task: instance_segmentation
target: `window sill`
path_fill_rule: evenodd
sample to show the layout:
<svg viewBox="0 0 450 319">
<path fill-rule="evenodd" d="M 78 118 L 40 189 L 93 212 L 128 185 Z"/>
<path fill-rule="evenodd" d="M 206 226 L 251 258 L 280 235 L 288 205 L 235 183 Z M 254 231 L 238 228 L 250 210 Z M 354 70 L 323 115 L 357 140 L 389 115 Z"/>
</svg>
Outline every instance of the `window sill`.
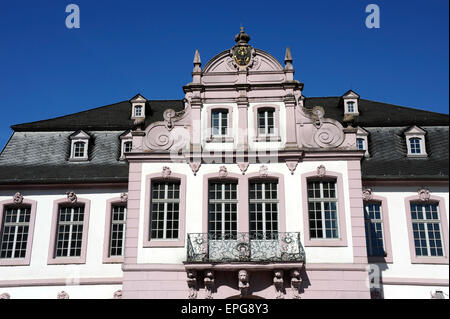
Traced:
<svg viewBox="0 0 450 319">
<path fill-rule="evenodd" d="M 420 257 L 414 256 L 411 261 L 412 264 L 449 264 L 449 258 L 444 256 L 436 257 Z"/>
<path fill-rule="evenodd" d="M 164 248 L 177 247 L 182 248 L 180 247 L 185 247 L 185 241 L 181 239 L 176 239 L 172 240 L 152 240 L 144 242 L 143 248 L 155 248 L 160 247 Z"/>
<path fill-rule="evenodd" d="M 232 143 L 234 142 L 234 138 L 233 137 L 223 136 L 211 136 L 213 137 L 209 137 L 206 139 L 206 143 Z"/>
<path fill-rule="evenodd" d="M 114 256 L 112 257 L 108 257 L 104 258 L 103 263 L 104 264 L 114 264 L 123 263 L 124 261 L 124 256 Z"/>
<path fill-rule="evenodd" d="M 253 140 L 255 142 L 279 142 L 281 141 L 281 137 L 279 136 L 256 136 L 258 137 L 254 137 Z"/>
<path fill-rule="evenodd" d="M 306 247 L 347 247 L 347 241 L 342 239 L 306 239 L 304 245 Z"/>
<path fill-rule="evenodd" d="M 79 257 L 56 257 L 58 258 L 53 258 L 48 260 L 47 264 L 50 265 L 57 265 L 76 264 L 84 264 L 86 263 L 85 258 Z"/>
<path fill-rule="evenodd" d="M 87 162 L 88 160 L 87 156 L 86 158 L 69 158 L 69 162 Z"/>
<path fill-rule="evenodd" d="M 426 154 L 408 154 L 407 157 L 410 158 L 428 158 L 428 155 Z"/>
<path fill-rule="evenodd" d="M 0 267 L 3 266 L 29 266 L 31 261 L 25 258 L 16 258 L 14 259 L 0 259 Z"/>
</svg>

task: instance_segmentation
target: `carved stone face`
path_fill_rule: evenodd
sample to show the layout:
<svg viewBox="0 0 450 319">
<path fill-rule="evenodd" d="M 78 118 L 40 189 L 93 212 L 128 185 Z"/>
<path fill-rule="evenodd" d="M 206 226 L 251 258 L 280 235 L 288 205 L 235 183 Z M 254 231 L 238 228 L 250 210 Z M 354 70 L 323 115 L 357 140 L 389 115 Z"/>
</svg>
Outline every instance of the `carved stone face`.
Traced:
<svg viewBox="0 0 450 319">
<path fill-rule="evenodd" d="M 238 276 L 240 281 L 243 282 L 247 282 L 248 280 L 248 275 L 247 271 L 243 270 L 240 270 Z"/>
<path fill-rule="evenodd" d="M 283 272 L 280 270 L 276 271 L 275 270 L 274 274 L 276 278 L 282 278 L 283 276 Z"/>
</svg>

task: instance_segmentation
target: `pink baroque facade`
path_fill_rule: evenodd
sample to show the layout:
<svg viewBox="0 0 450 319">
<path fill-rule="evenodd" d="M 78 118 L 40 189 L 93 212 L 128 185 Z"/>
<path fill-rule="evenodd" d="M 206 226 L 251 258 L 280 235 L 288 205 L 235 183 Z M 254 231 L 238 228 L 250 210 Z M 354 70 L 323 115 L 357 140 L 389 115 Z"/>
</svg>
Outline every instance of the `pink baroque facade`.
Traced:
<svg viewBox="0 0 450 319">
<path fill-rule="evenodd" d="M 185 98 L 181 101 L 150 101 L 139 94 L 129 101 L 98 109 L 113 114 L 129 114 L 128 118 L 109 116 L 111 123 L 91 123 L 92 132 L 75 125 L 67 132 L 69 126 L 56 120 L 13 126 L 15 132 L 0 159 L 0 168 L 13 167 L 14 147 L 24 131 L 38 139 L 51 129 L 67 136 L 70 156 L 48 161 L 67 178 L 59 180 L 56 176 L 25 176 L 17 184 L 5 173 L 0 173 L 0 216 L 2 236 L 0 240 L 0 292 L 2 296 L 39 298 L 40 294 L 49 298 L 97 298 L 231 299 L 394 298 L 425 298 L 448 295 L 448 173 L 440 165 L 449 159 L 430 150 L 430 158 L 422 156 L 410 162 L 408 155 L 423 144 L 410 141 L 408 117 L 418 119 L 412 108 L 398 122 L 384 123 L 369 108 L 380 107 L 379 113 L 390 112 L 393 106 L 361 99 L 355 92 L 349 91 L 339 98 L 308 98 L 303 95 L 304 84 L 295 80 L 292 54 L 288 47 L 283 65 L 269 53 L 253 47 L 247 34 L 243 30 L 235 36 L 235 46 L 218 54 L 202 67 L 200 53 L 195 51 L 192 81 L 183 87 Z M 448 116 L 434 115 L 430 117 L 430 138 L 436 138 L 435 126 L 448 131 Z M 404 147 L 389 151 L 395 144 L 388 139 L 405 131 Z M 18 222 L 23 215 L 28 240 L 17 240 Z M 96 149 L 106 137 L 104 145 L 119 145 L 120 151 L 110 149 L 110 158 Z M 413 123 L 422 126 L 419 137 L 426 137 L 427 123 Z M 411 172 L 403 173 L 402 165 L 419 165 Z M 73 132 L 84 131 L 83 139 L 73 140 Z M 348 114 L 349 105 L 359 112 Z M 386 153 L 398 158 L 391 163 Z M 89 173 L 76 173 L 81 166 Z"/>
</svg>

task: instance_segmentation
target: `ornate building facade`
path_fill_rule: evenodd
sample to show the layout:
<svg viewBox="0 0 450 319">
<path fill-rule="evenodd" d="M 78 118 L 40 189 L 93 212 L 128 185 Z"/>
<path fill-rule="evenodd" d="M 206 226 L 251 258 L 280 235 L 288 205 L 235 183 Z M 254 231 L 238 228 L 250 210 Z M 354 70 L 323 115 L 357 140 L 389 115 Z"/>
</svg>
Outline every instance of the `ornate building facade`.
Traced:
<svg viewBox="0 0 450 319">
<path fill-rule="evenodd" d="M 448 222 L 448 115 L 417 110 L 363 99 L 351 89 L 340 97 L 305 97 L 302 83 L 294 79 L 293 58 L 288 47 L 283 65 L 268 53 L 253 47 L 247 34 L 241 29 L 233 47 L 218 54 L 202 67 L 199 51 L 195 52 L 192 82 L 183 87 L 184 100 L 148 100 L 139 94 L 130 100 L 58 118 L 11 126 L 14 132 L 0 156 L 0 294 L 5 298 L 287 298 L 448 298 L 449 257 Z"/>
</svg>

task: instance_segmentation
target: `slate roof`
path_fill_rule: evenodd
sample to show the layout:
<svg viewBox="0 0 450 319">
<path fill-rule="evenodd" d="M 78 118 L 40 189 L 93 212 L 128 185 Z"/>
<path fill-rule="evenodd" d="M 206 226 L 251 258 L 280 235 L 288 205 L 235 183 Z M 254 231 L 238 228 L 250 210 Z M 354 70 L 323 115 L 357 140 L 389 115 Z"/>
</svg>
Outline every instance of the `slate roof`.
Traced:
<svg viewBox="0 0 450 319">
<path fill-rule="evenodd" d="M 16 125 L 12 126 L 14 133 L 0 155 L 0 184 L 73 183 L 104 182 L 128 182 L 128 163 L 119 160 L 120 152 L 120 135 L 133 127 L 133 122 L 130 118 L 131 108 L 129 100 L 52 119 Z M 448 115 L 430 112 L 383 103 L 359 99 L 359 115 L 356 119 L 354 125 L 364 127 L 369 133 L 369 150 L 371 157 L 362 160 L 362 173 L 364 179 L 433 179 L 444 180 L 448 179 Z M 426 136 L 428 159 L 411 159 L 406 157 L 406 143 L 403 132 L 415 124 L 428 131 Z M 68 161 L 70 146 L 69 135 L 78 130 L 83 130 L 91 136 L 89 151 L 89 162 L 76 163 Z M 313 97 L 305 99 L 305 107 L 310 108 L 319 105 L 324 107 L 326 116 L 342 122 L 344 114 L 341 97 Z M 146 107 L 146 126 L 153 122 L 162 120 L 164 110 L 171 108 L 178 112 L 184 108 L 183 100 L 149 100 Z"/>
</svg>

